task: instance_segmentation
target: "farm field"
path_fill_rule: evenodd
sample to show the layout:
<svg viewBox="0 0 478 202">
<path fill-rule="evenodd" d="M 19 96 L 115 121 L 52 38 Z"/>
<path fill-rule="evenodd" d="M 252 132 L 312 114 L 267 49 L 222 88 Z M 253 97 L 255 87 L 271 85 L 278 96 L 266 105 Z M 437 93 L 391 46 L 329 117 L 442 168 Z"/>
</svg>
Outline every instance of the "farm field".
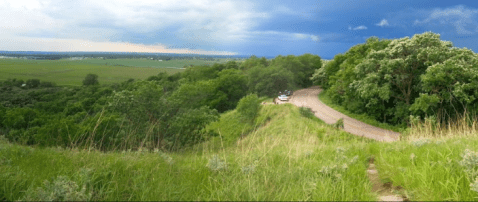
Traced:
<svg viewBox="0 0 478 202">
<path fill-rule="evenodd" d="M 144 59 L 109 59 L 105 60 L 99 59 L 69 60 L 71 59 L 53 60 L 35 60 L 13 59 L 0 59 L 0 80 L 13 79 L 39 79 L 43 81 L 47 81 L 54 82 L 59 85 L 69 85 L 80 86 L 86 75 L 91 73 L 98 75 L 100 84 L 110 84 L 125 81 L 131 78 L 136 79 L 145 79 L 152 75 L 156 75 L 161 72 L 165 72 L 172 74 L 184 71 L 184 65 L 205 65 L 214 63 L 218 61 L 194 60 L 182 60 L 156 61 Z M 226 61 L 228 59 L 219 59 L 219 63 Z"/>
<path fill-rule="evenodd" d="M 187 65 L 192 65 L 196 66 L 203 65 L 211 65 L 215 63 L 224 63 L 232 59 L 219 58 L 212 61 L 211 60 L 191 59 L 174 59 L 166 61 L 165 60 L 161 61 L 143 58 L 141 59 L 105 59 L 107 60 L 99 59 L 88 59 L 78 60 L 79 63 L 93 64 L 104 65 L 118 66 L 141 67 L 146 67 L 165 68 L 180 69 Z"/>
</svg>

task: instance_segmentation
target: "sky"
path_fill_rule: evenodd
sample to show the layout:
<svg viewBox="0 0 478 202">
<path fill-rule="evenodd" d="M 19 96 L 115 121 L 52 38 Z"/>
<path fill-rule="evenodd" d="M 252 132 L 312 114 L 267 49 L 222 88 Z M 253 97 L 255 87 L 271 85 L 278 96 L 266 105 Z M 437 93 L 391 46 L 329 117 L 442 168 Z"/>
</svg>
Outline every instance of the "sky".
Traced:
<svg viewBox="0 0 478 202">
<path fill-rule="evenodd" d="M 390 39 L 408 37 L 428 31 L 440 34 L 442 40 L 450 41 L 456 46 L 461 48 L 466 47 L 478 53 L 478 1 L 442 0 L 298 0 L 261 0 L 257 1 L 239 0 L 156 0 L 131 1 L 109 0 L 81 0 L 75 1 L 53 0 L 0 0 L 0 51 L 54 51 L 62 52 L 73 51 L 175 53 L 185 53 L 215 55 L 251 55 L 271 57 L 279 55 L 299 55 L 307 53 L 316 54 L 328 60 L 338 53 L 343 53 L 356 44 L 364 43 L 366 39 L 373 36 Z"/>
</svg>

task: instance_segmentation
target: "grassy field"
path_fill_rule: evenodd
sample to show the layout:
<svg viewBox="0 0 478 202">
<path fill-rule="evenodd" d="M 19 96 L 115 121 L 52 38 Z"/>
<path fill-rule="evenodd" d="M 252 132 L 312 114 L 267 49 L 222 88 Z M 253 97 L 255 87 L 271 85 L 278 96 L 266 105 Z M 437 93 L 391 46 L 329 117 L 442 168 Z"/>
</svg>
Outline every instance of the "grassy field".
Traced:
<svg viewBox="0 0 478 202">
<path fill-rule="evenodd" d="M 122 82 L 131 78 L 136 79 L 144 79 L 164 71 L 170 74 L 183 71 L 182 67 L 185 65 L 200 65 L 211 64 L 218 61 L 192 60 L 183 60 L 157 61 L 142 59 L 109 59 L 105 60 L 99 59 L 69 60 L 71 59 L 53 60 L 35 60 L 13 59 L 0 59 L 0 80 L 13 79 L 13 78 L 26 80 L 29 79 L 39 79 L 42 81 L 47 81 L 54 82 L 59 85 L 82 85 L 82 81 L 88 73 L 98 74 L 100 84 L 106 84 Z M 219 63 L 227 61 L 225 59 L 220 59 Z"/>
<path fill-rule="evenodd" d="M 172 69 L 182 68 L 186 65 L 192 65 L 196 66 L 205 65 L 212 65 L 215 63 L 224 63 L 231 60 L 231 59 L 220 58 L 213 61 L 210 61 L 198 59 L 183 60 L 179 59 L 175 59 L 166 61 L 162 61 L 146 59 L 105 59 L 107 60 L 99 59 L 89 59 L 77 60 L 81 63 L 92 64 L 105 65 L 105 64 L 113 66 L 119 66 L 140 67 L 144 67 L 167 68 L 174 68 Z"/>
<path fill-rule="evenodd" d="M 216 131 L 218 135 L 190 150 L 179 153 L 166 153 L 159 151 L 138 151 L 102 153 L 97 151 L 80 151 L 73 149 L 25 147 L 9 143 L 4 140 L 0 141 L 0 200 L 196 200 L 330 200 L 348 201 L 355 200 L 377 200 L 378 194 L 373 192 L 366 172 L 369 158 L 373 157 L 382 182 L 402 187 L 397 193 L 411 200 L 477 200 L 478 185 L 475 181 L 478 171 L 478 140 L 475 133 L 467 136 L 450 136 L 438 139 L 424 134 L 417 134 L 421 139 L 384 143 L 360 138 L 332 128 L 318 119 L 304 117 L 294 105 L 264 105 L 254 126 L 239 121 L 235 111 L 230 111 L 222 115 L 220 120 L 207 126 L 209 130 Z"/>
</svg>

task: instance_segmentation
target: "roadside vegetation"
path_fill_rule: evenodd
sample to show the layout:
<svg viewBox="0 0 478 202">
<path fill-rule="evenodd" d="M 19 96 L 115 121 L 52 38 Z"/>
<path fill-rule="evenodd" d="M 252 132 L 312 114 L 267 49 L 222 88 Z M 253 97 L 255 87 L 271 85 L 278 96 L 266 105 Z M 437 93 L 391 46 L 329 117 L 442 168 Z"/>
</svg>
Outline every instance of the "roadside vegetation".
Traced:
<svg viewBox="0 0 478 202">
<path fill-rule="evenodd" d="M 434 117 L 439 122 L 446 125 L 449 120 L 453 120 L 457 114 L 476 114 L 478 110 L 478 70 L 478 55 L 467 48 L 455 48 L 450 42 L 440 40 L 440 35 L 429 32 L 408 37 L 390 40 L 371 37 L 365 43 L 354 46 L 344 54 L 337 54 L 333 60 L 329 61 L 321 68 L 316 71 L 311 79 L 325 89 L 332 102 L 355 114 L 366 114 L 380 122 L 386 123 L 404 128 L 410 125 L 411 115 L 423 120 L 428 117 Z"/>
<path fill-rule="evenodd" d="M 324 91 L 326 92 L 321 92 L 318 97 L 320 100 L 322 102 L 333 109 L 342 113 L 350 117 L 361 121 L 362 122 L 381 128 L 386 129 L 397 132 L 405 132 L 406 128 L 393 125 L 387 123 L 383 123 L 378 121 L 374 118 L 369 115 L 365 114 L 367 113 L 359 114 L 353 113 L 349 111 L 343 106 L 339 105 L 333 101 L 329 95 L 328 96 L 328 91 Z"/>
</svg>

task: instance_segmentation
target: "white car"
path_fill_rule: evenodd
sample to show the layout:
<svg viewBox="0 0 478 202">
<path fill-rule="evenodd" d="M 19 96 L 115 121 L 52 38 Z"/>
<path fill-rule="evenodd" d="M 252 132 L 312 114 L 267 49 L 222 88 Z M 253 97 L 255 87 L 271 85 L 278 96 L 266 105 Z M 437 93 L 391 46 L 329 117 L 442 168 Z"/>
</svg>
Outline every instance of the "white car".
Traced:
<svg viewBox="0 0 478 202">
<path fill-rule="evenodd" d="M 289 99 L 290 98 L 286 95 L 282 95 L 278 96 L 278 99 L 282 101 L 288 101 Z"/>
</svg>

